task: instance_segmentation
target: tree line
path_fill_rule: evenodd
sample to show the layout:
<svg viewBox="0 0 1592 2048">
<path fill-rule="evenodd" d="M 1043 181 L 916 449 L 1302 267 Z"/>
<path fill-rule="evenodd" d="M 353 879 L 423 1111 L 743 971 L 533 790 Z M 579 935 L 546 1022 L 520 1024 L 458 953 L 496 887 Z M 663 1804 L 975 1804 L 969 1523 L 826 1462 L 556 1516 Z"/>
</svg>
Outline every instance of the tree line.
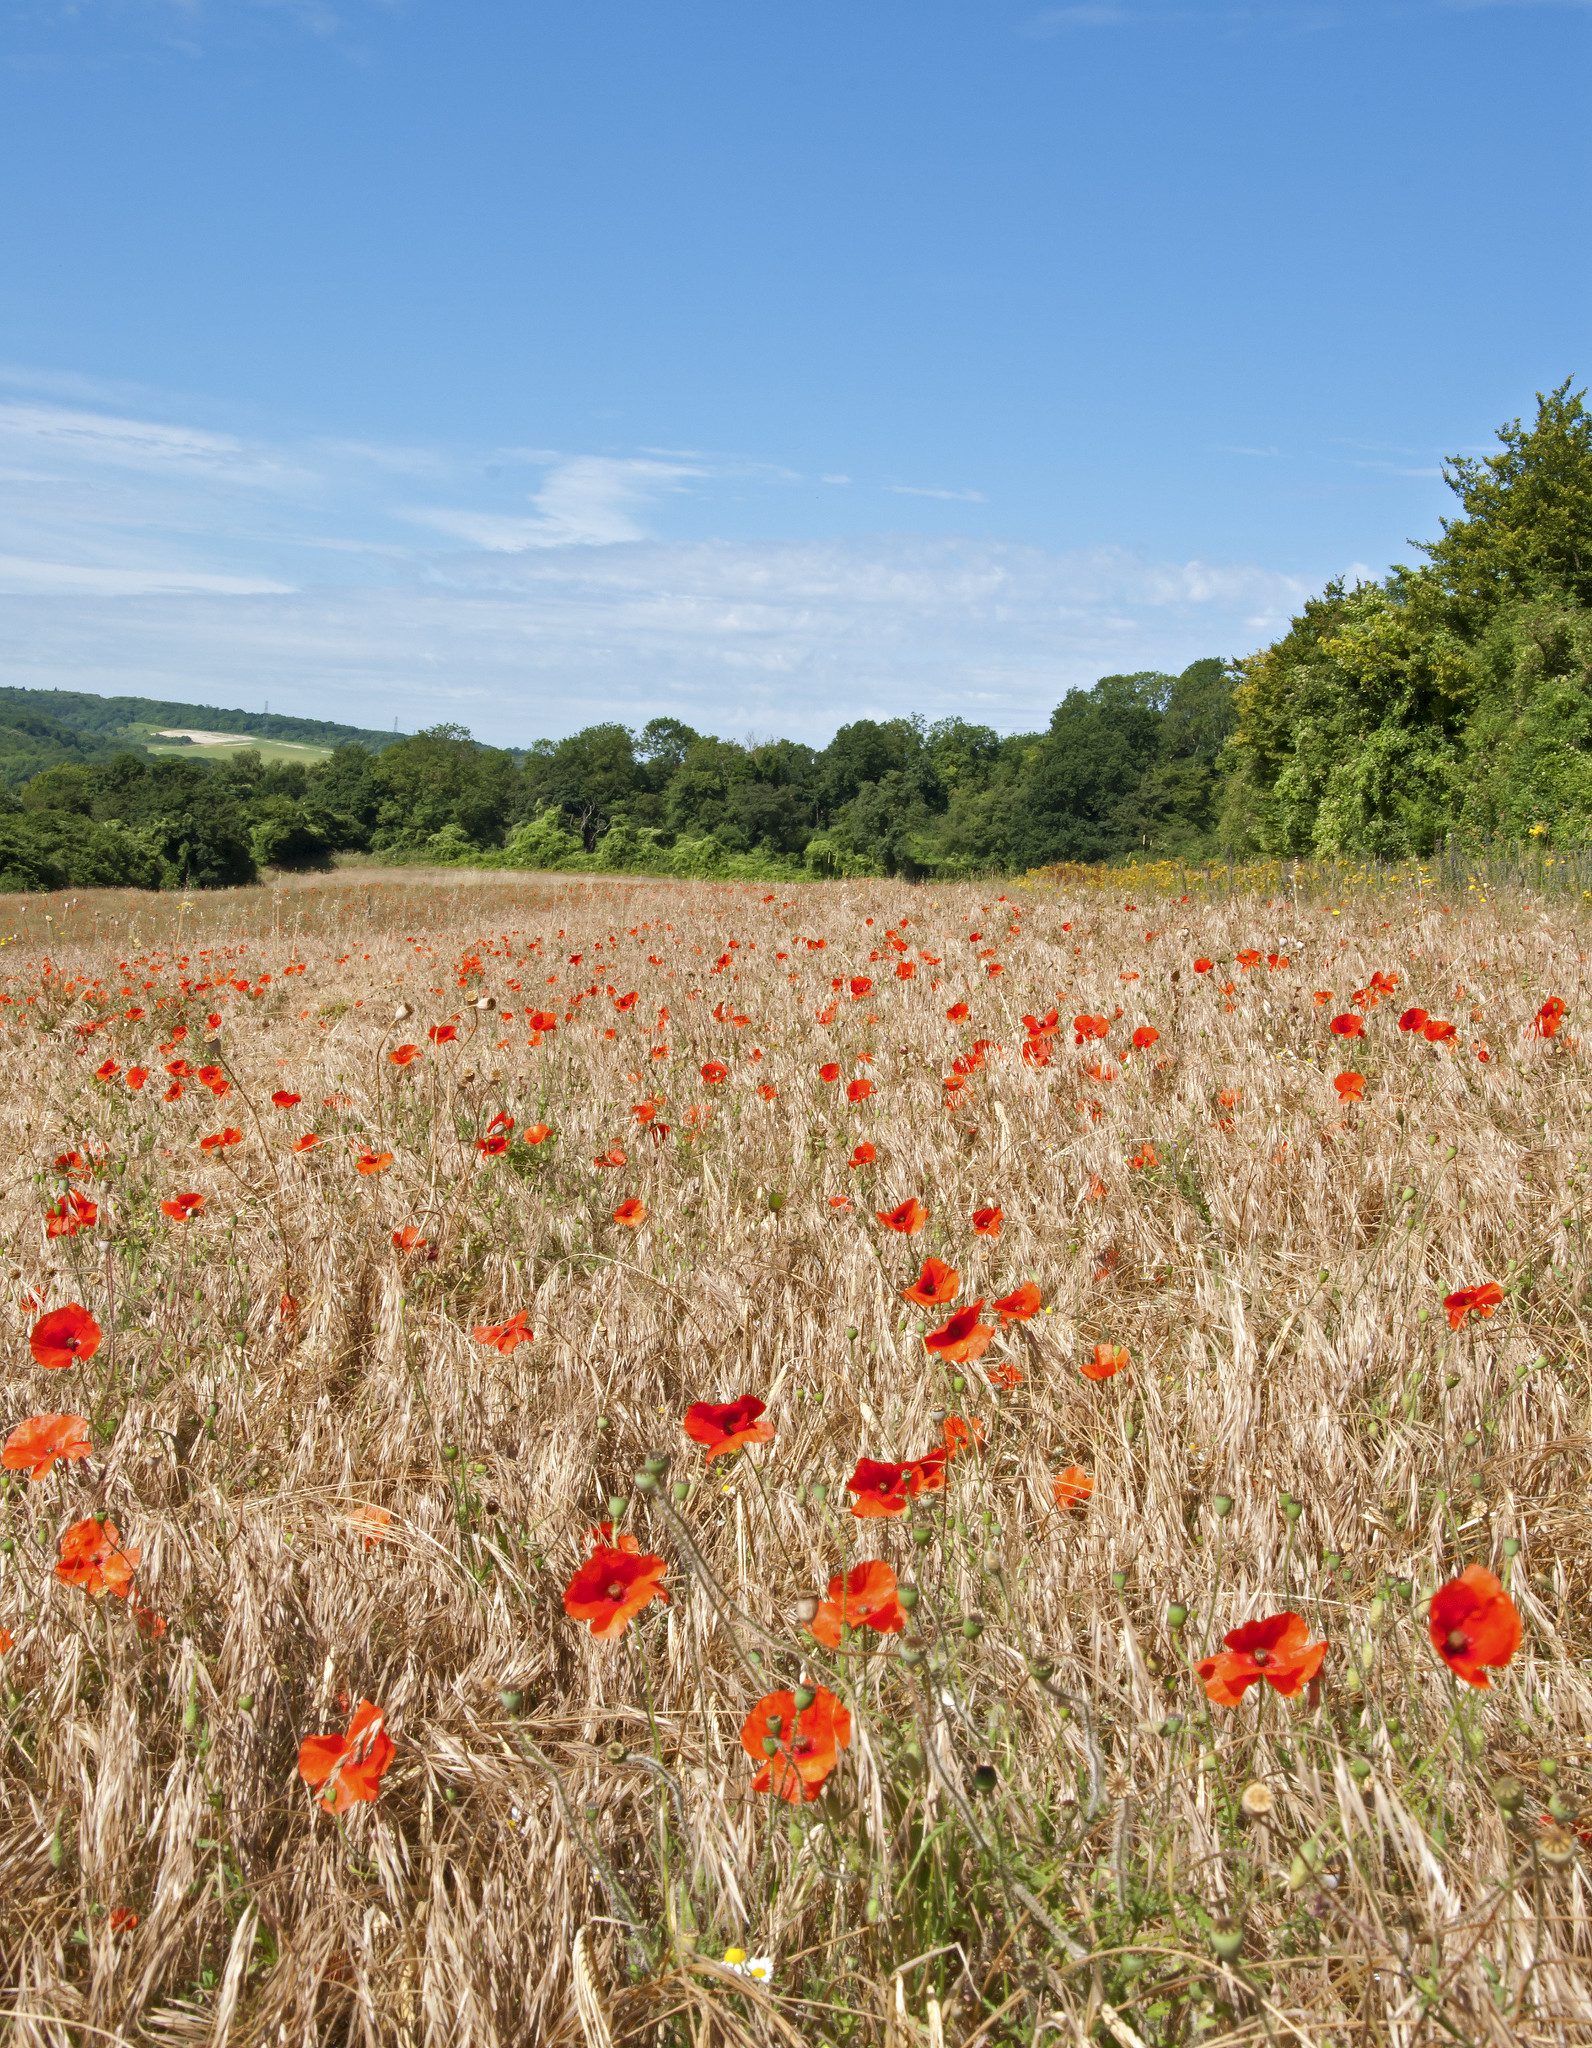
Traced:
<svg viewBox="0 0 1592 2048">
<path fill-rule="evenodd" d="M 0 768 L 17 784 L 0 809 L 0 889 L 119 885 L 192 888 L 249 882 L 263 867 L 316 868 L 349 851 L 400 861 L 768 879 L 881 873 L 915 880 L 1143 855 L 1196 860 L 1222 854 L 1424 856 L 1451 838 L 1477 843 L 1539 838 L 1577 847 L 1592 839 L 1592 417 L 1568 383 L 1539 396 L 1535 420 L 1502 427 L 1496 453 L 1445 467 L 1459 507 L 1418 565 L 1354 587 L 1330 584 L 1270 647 L 1237 662 L 1202 658 L 1180 672 L 1113 675 L 1062 698 L 1044 732 L 1010 735 L 959 718 L 851 721 L 821 749 L 786 740 L 732 742 L 663 716 L 635 731 L 609 722 L 520 750 L 487 748 L 449 724 L 403 739 L 346 739 L 315 765 L 269 761 L 247 748 L 219 762 L 135 753 L 92 730 L 39 766 L 25 750 L 55 744 L 23 729 L 31 706 L 0 731 Z"/>
</svg>

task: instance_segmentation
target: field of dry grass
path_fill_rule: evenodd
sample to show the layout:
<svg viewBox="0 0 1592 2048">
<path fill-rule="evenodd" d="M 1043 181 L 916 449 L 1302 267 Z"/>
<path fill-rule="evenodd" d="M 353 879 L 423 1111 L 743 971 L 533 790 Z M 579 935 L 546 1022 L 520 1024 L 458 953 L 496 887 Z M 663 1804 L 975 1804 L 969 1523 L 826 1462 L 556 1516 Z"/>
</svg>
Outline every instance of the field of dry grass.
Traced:
<svg viewBox="0 0 1592 2048">
<path fill-rule="evenodd" d="M 17 2043 L 828 2044 L 1592 2042 L 1592 1934 L 1580 1813 L 1591 1733 L 1585 905 L 1413 891 L 1332 899 L 850 884 L 802 890 L 348 877 L 202 898 L 8 899 L 0 927 L 0 1121 L 7 1242 L 2 1432 L 71 1414 L 84 1457 L 4 1476 L 0 1562 L 0 2031 Z M 1434 1646 L 1427 1601 L 1470 1563 L 1505 1582 L 1524 1640 L 1487 1689 L 1462 1682 Z M 1287 1610 L 1330 1647 L 1310 1683 L 1216 1704 L 1193 1669 L 1239 1624 Z M 812 1598 L 866 1559 L 894 1574 L 875 1625 L 816 1641 Z M 681 1427 L 690 1404 L 760 1399 L 773 1438 L 712 1459 Z M 592 1612 L 608 1613 L 647 1555 L 663 1561 L 609 1641 L 564 1604 L 604 1519 Z M 77 1303 L 102 1334 L 55 1365 L 34 1360 L 40 1319 Z M 343 1735 L 363 1700 L 381 1711 L 312 1792 L 306 1738 Z M 859 1518 L 847 1483 L 860 1457 L 914 1464 Z M 956 1270 L 933 1307 L 902 1299 L 930 1255 Z M 1450 1326 L 1445 1296 L 1492 1282 L 1503 1300 Z M 850 1739 L 790 1744 L 797 1709 Z M 973 1336 L 924 1341 L 974 1301 Z M 878 1220 L 915 1199 L 927 1215 L 912 1233 Z M 1399 1028 L 1412 1005 L 1454 1034 Z M 1097 1345 L 1129 1363 L 1092 1379 Z"/>
</svg>

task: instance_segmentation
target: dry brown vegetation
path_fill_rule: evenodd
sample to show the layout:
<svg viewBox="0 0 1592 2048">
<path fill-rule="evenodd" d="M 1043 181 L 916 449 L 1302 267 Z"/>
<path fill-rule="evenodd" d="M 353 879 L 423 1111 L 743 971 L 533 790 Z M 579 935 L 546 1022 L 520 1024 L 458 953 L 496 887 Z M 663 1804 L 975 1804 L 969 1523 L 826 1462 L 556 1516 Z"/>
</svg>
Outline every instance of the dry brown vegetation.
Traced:
<svg viewBox="0 0 1592 2048">
<path fill-rule="evenodd" d="M 1119 888 L 833 886 L 802 891 L 404 878 L 168 899 L 11 900 L 0 914 L 0 1124 L 8 1240 L 2 1428 L 55 1409 L 90 1418 L 94 1456 L 3 1492 L 0 2022 L 17 2043 L 794 2043 L 1592 2041 L 1592 1932 L 1578 1816 L 1592 1709 L 1586 1267 L 1587 919 L 1574 900 L 1125 898 Z M 807 1674 L 850 1701 L 855 1735 L 819 1801 L 795 1808 L 756 1794 L 738 1731 L 757 1694 Z M 1190 1667 L 1230 1626 L 1286 1607 L 1332 1643 L 1318 1691 L 1211 1707 Z M 1431 1649 L 1424 1600 L 1471 1560 L 1504 1574 L 1526 1625 L 1523 1649 L 1487 1694 L 1459 1685 Z M 561 1594 L 608 1504 L 669 1567 L 669 1596 L 607 1644 L 565 1616 Z M 966 1367 L 938 1365 L 901 1290 L 930 1250 L 961 1270 L 964 1301 L 1036 1281 L 1046 1309 Z M 816 1648 L 796 1607 L 848 1561 L 873 1556 L 921 1589 L 909 1633 Z M 328 1817 L 295 1772 L 300 1741 L 376 1700 L 397 1748 L 377 1801 Z M 987 1442 L 901 1518 L 854 1520 L 844 1483 L 856 1459 L 924 1453 L 951 1412 L 983 1420 Z M 99 1510 L 140 1554 L 136 1592 L 167 1628 L 53 1577 L 60 1531 Z M 679 1426 L 690 1401 L 763 1397 L 776 1440 L 708 1467 Z M 107 1333 L 92 1361 L 47 1372 L 28 1353 L 38 1307 L 86 1305 Z M 1497 1315 L 1449 1331 L 1443 1295 L 1491 1279 L 1507 1290 Z M 1376 970 L 1400 978 L 1347 1046 L 1327 1026 Z M 167 1060 L 219 1063 L 232 1090 L 163 1100 Z M 49 1241 L 43 1218 L 71 1181 L 99 1206 L 94 1227 Z M 499 1111 L 554 1135 L 487 1158 L 476 1142 Z M 471 1335 L 523 1308 L 536 1339 L 504 1356 Z M 1025 1011 L 1062 1020 L 1048 1066 L 1022 1059 Z M 1458 1022 L 1450 1046 L 1398 1031 L 1408 1002 Z M 1070 1463 L 1093 1471 L 1089 1505 L 1061 1513 L 1050 1480 Z M 1129 1347 L 1131 1368 L 1098 1384 L 1079 1372 L 1097 1340 Z M 773 1958 L 766 1989 L 717 1962 L 729 1944 Z M 908 1239 L 874 1217 L 912 1195 L 930 1219 Z M 942 1085 L 975 1038 L 993 1042 L 958 1093 Z M 1106 1044 L 1073 1045 L 1072 1015 L 1106 1016 Z M 1569 1005 L 1556 1038 L 1529 1029 L 1547 995 Z M 207 1197 L 186 1226 L 157 1206 L 184 1189 Z M 1344 1066 L 1368 1078 L 1362 1106 L 1333 1092 Z M 609 1220 L 625 1195 L 648 1206 L 639 1232 Z M 972 1234 L 973 1209 L 1003 1207 L 999 1238 Z M 543 1004 L 560 1020 L 532 1046 L 524 1012 Z M 393 1153 L 385 1172 L 355 1172 L 358 1146 Z M 656 1092 L 661 1142 L 632 1112 Z"/>
</svg>

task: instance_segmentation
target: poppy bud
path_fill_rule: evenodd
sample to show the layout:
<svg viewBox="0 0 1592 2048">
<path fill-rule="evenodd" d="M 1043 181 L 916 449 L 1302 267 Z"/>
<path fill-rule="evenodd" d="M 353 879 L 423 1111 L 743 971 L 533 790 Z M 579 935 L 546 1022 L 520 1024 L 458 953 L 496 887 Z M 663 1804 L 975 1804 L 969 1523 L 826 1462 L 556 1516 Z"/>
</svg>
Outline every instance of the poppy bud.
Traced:
<svg viewBox="0 0 1592 2048">
<path fill-rule="evenodd" d="M 1372 1767 L 1370 1760 L 1362 1756 L 1355 1756 L 1350 1761 L 1349 1766 L 1350 1774 L 1358 1782 L 1362 1783 L 1371 1775 Z"/>
<path fill-rule="evenodd" d="M 798 1712 L 803 1712 L 812 1705 L 816 1697 L 815 1688 L 805 1683 L 801 1683 L 794 1688 L 793 1697 Z"/>
<path fill-rule="evenodd" d="M 595 1427 L 600 1432 L 606 1432 L 610 1426 L 609 1418 L 605 1415 L 600 1415 L 596 1418 Z"/>
<path fill-rule="evenodd" d="M 52 1834 L 48 1851 L 48 1860 L 52 1869 L 59 1871 L 64 1863 L 64 1846 L 59 1827 Z"/>
<path fill-rule="evenodd" d="M 815 1504 L 822 1505 L 827 1499 L 829 1490 L 826 1482 L 816 1481 L 809 1488 L 809 1497 Z"/>
<path fill-rule="evenodd" d="M 689 1496 L 690 1488 L 689 1481 L 676 1481 L 671 1488 L 671 1494 L 674 1501 L 677 1505 L 684 1503 Z"/>
<path fill-rule="evenodd" d="M 926 1547 L 933 1541 L 934 1533 L 931 1527 L 927 1524 L 917 1524 L 912 1530 L 912 1541 L 919 1547 Z"/>
<path fill-rule="evenodd" d="M 1503 1555 L 1507 1558 L 1512 1559 L 1519 1554 L 1521 1546 L 1518 1538 L 1512 1536 L 1503 1538 L 1501 1546 Z"/>
<path fill-rule="evenodd" d="M 1579 1811 L 1577 1804 L 1562 1793 L 1555 1792 L 1547 1802 L 1549 1812 L 1557 1822 L 1569 1822 L 1575 1819 Z"/>
<path fill-rule="evenodd" d="M 1113 1590 L 1120 1593 L 1125 1590 L 1127 1583 L 1127 1575 L 1125 1571 L 1119 1569 L 1112 1572 L 1110 1582 Z"/>
<path fill-rule="evenodd" d="M 651 1494 L 657 1490 L 659 1483 L 657 1473 L 644 1469 L 635 1475 L 634 1484 L 637 1491 L 647 1494 Z"/>
<path fill-rule="evenodd" d="M 952 1383 L 953 1390 L 958 1394 L 965 1392 L 967 1384 L 965 1376 L 958 1374 L 953 1376 Z"/>
<path fill-rule="evenodd" d="M 518 1715 L 523 1703 L 523 1693 L 519 1690 L 511 1688 L 501 1688 L 498 1694 L 499 1701 L 505 1713 L 514 1716 Z"/>
<path fill-rule="evenodd" d="M 1244 1941 L 1244 1932 L 1241 1926 L 1223 1922 L 1215 1922 L 1208 1931 L 1208 1941 L 1217 1958 L 1226 1961 L 1232 1960 L 1240 1954 Z"/>
<path fill-rule="evenodd" d="M 238 1700 L 238 1707 L 241 1712 L 247 1714 L 253 1711 L 255 1703 L 254 1696 L 249 1693 L 241 1694 Z"/>
<path fill-rule="evenodd" d="M 1213 1496 L 1211 1504 L 1213 1512 L 1220 1519 L 1225 1519 L 1232 1511 L 1234 1504 L 1233 1498 L 1225 1493 L 1219 1493 Z"/>
<path fill-rule="evenodd" d="M 1174 1631 L 1182 1629 L 1187 1620 L 1188 1612 L 1186 1605 L 1180 1602 L 1172 1602 L 1167 1608 L 1167 1626 Z"/>
<path fill-rule="evenodd" d="M 648 1455 L 643 1462 L 645 1471 L 659 1475 L 667 1471 L 670 1461 L 668 1454 L 660 1452 L 655 1452 Z"/>
<path fill-rule="evenodd" d="M 778 1191 L 770 1191 L 767 1198 L 767 1206 L 772 1213 L 778 1214 L 783 1208 L 785 1204 L 785 1195 Z"/>
<path fill-rule="evenodd" d="M 816 1617 L 820 1603 L 817 1597 L 813 1595 L 799 1597 L 794 1606 L 794 1617 L 798 1624 L 804 1626 L 810 1624 Z"/>
<path fill-rule="evenodd" d="M 1291 1522 L 1297 1522 L 1302 1513 L 1302 1504 L 1290 1495 L 1284 1498 L 1282 1505 L 1286 1518 Z"/>
<path fill-rule="evenodd" d="M 444 1460 L 451 1463 L 457 1461 L 460 1454 L 457 1446 L 452 1444 L 444 1444 L 441 1449 L 441 1454 Z"/>
<path fill-rule="evenodd" d="M 583 1809 L 584 1816 L 588 1824 L 594 1824 L 600 1818 L 600 1809 L 594 1802 L 587 1802 Z"/>
<path fill-rule="evenodd" d="M 904 1611 L 910 1613 L 916 1610 L 920 1598 L 919 1589 L 912 1583 L 902 1583 L 897 1587 L 897 1602 Z"/>
<path fill-rule="evenodd" d="M 1539 1775 L 1551 1781 L 1557 1777 L 1559 1767 L 1555 1758 L 1547 1757 L 1540 1760 L 1538 1766 Z"/>
<path fill-rule="evenodd" d="M 960 1627 L 963 1637 L 969 1640 L 977 1640 L 982 1633 L 985 1625 L 982 1617 L 976 1614 L 965 1617 Z"/>
<path fill-rule="evenodd" d="M 1334 1550 L 1329 1550 L 1323 1553 L 1322 1564 L 1324 1569 L 1328 1571 L 1334 1571 L 1341 1568 L 1343 1560 L 1341 1554 Z"/>
<path fill-rule="evenodd" d="M 627 1497 L 621 1496 L 613 1496 L 607 1500 L 607 1516 L 610 1521 L 617 1522 L 622 1519 L 628 1508 L 629 1502 Z"/>
<path fill-rule="evenodd" d="M 1156 1732 L 1163 1737 L 1170 1738 L 1181 1733 L 1185 1725 L 1184 1716 L 1175 1714 L 1169 1716 L 1159 1724 Z"/>
</svg>

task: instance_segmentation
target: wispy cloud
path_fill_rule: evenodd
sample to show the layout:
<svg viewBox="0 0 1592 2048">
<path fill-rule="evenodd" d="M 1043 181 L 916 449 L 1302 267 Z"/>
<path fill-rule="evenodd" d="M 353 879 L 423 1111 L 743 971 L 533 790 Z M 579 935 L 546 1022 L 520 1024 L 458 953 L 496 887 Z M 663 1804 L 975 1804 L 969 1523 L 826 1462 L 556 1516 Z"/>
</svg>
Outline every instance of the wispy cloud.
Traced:
<svg viewBox="0 0 1592 2048">
<path fill-rule="evenodd" d="M 821 522 L 843 470 L 804 480 L 779 465 L 691 451 L 579 452 L 513 445 L 471 450 L 326 437 L 277 443 L 132 406 L 123 392 L 96 406 L 84 385 L 43 373 L 0 393 L 0 672 L 18 682 L 301 709 L 377 724 L 459 717 L 485 737 L 512 742 L 571 730 L 600 715 L 635 721 L 669 710 L 711 730 L 769 729 L 819 741 L 848 716 L 960 711 L 1012 730 L 1041 725 L 1063 690 L 1121 667 L 1181 666 L 1200 652 L 1240 652 L 1280 626 L 1306 593 L 1306 580 L 1260 563 L 1148 559 L 1119 547 L 1064 551 L 943 532 L 943 516 L 910 503 L 981 504 L 980 492 L 895 484 L 898 532 L 797 540 L 740 538 L 795 504 L 805 525 Z"/>
<path fill-rule="evenodd" d="M 950 502 L 986 503 L 985 493 L 974 489 L 968 489 L 890 484 L 884 488 L 897 495 Z"/>
</svg>

